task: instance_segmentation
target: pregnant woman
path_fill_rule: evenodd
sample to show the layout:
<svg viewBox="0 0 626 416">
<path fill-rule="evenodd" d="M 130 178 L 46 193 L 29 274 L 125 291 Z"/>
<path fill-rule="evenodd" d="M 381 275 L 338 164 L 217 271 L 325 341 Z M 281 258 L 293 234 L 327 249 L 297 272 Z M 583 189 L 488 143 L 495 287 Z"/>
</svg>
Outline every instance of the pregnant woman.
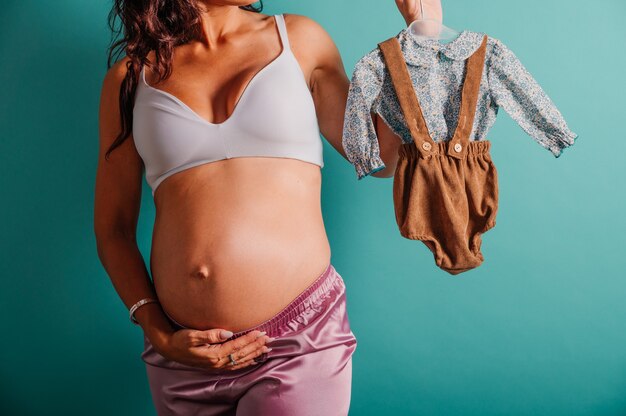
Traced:
<svg viewBox="0 0 626 416">
<path fill-rule="evenodd" d="M 331 253 L 321 213 L 322 136 L 345 158 L 341 138 L 349 81 L 337 48 L 325 30 L 313 20 L 296 14 L 264 15 L 246 0 L 116 0 L 109 17 L 112 30 L 116 17 L 122 22 L 123 38 L 111 46 L 109 60 L 118 46 L 126 56 L 109 68 L 102 85 L 99 118 L 100 148 L 95 189 L 95 230 L 99 256 L 133 322 L 141 326 L 144 336 L 143 358 L 155 407 L 160 415 L 347 415 L 350 404 L 352 361 L 357 342 L 348 322 L 344 281 L 331 263 Z M 135 240 L 144 172 L 152 193 L 156 212 L 150 257 L 151 278 Z M 373 176 L 392 177 L 399 139 L 376 116 L 382 157 L 388 167 Z M 395 1 L 407 24 L 418 17 L 414 1 Z"/>
</svg>

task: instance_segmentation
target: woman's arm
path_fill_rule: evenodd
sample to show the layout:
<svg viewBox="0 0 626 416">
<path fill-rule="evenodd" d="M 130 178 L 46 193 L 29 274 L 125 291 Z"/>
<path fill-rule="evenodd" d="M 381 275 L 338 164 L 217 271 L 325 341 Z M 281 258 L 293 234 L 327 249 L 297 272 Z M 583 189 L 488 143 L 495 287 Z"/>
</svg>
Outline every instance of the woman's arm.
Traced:
<svg viewBox="0 0 626 416">
<path fill-rule="evenodd" d="M 290 43 L 295 56 L 302 66 L 303 73 L 309 75 L 307 82 L 312 93 L 321 134 L 347 161 L 347 157 L 342 145 L 342 137 L 344 117 L 350 81 L 344 67 L 342 59 L 334 42 L 328 33 L 315 21 L 305 16 L 285 13 L 285 21 L 287 25 L 289 34 L 292 39 Z M 379 116 L 372 114 L 377 130 L 381 151 L 381 157 L 386 165 L 386 169 L 376 172 L 373 176 L 383 177 L 392 175 L 397 157 L 397 148 L 400 143 L 400 138 L 387 127 L 384 122 L 377 120 Z"/>
<path fill-rule="evenodd" d="M 110 154 L 108 161 L 104 159 L 105 153 L 119 132 L 120 120 L 119 107 L 119 97 L 120 85 L 126 73 L 126 63 L 129 58 L 124 58 L 109 69 L 103 81 L 100 100 L 99 119 L 99 153 L 95 189 L 94 228 L 99 258 L 111 279 L 115 289 L 128 309 L 137 301 L 146 297 L 157 298 L 143 258 L 136 243 L 136 228 L 140 209 L 143 163 L 134 146 L 132 135 Z M 149 303 L 139 308 L 135 313 L 135 317 L 150 340 L 158 350 L 174 329 L 166 318 L 158 303 Z"/>
<path fill-rule="evenodd" d="M 288 31 L 293 40 L 291 44 L 293 51 L 301 65 L 305 74 L 310 74 L 307 81 L 312 92 L 321 133 L 332 146 L 347 160 L 342 144 L 342 137 L 345 111 L 350 81 L 345 69 L 338 49 L 330 36 L 322 26 L 312 19 L 305 16 L 293 14 L 285 14 L 285 21 L 288 27 Z M 385 164 L 385 168 L 372 174 L 372 176 L 384 178 L 393 176 L 398 158 L 398 149 L 402 142 L 399 136 L 395 134 L 377 114 L 371 114 L 379 141 L 380 155 Z M 421 16 L 417 0 L 394 0 L 407 25 Z M 425 7 L 430 7 L 434 10 L 441 10 L 440 0 L 425 0 Z"/>
<path fill-rule="evenodd" d="M 118 294 L 128 310 L 138 300 L 148 297 L 158 299 L 143 259 L 136 243 L 136 228 L 140 209 L 143 163 L 135 147 L 132 135 L 111 153 L 108 160 L 104 160 L 104 155 L 118 133 L 120 124 L 119 99 L 120 85 L 126 73 L 127 57 L 108 70 L 103 82 L 100 101 L 99 120 L 99 154 L 96 178 L 94 224 L 98 254 Z M 158 353 L 167 358 L 187 365 L 205 368 L 225 368 L 233 371 L 254 364 L 254 359 L 265 352 L 265 344 L 271 339 L 262 332 L 256 330 L 230 341 L 221 328 L 202 330 L 185 329 L 175 330 L 157 302 L 146 304 L 137 309 L 134 315 L 145 334 Z M 231 352 L 239 364 L 231 366 L 228 356 Z"/>
</svg>

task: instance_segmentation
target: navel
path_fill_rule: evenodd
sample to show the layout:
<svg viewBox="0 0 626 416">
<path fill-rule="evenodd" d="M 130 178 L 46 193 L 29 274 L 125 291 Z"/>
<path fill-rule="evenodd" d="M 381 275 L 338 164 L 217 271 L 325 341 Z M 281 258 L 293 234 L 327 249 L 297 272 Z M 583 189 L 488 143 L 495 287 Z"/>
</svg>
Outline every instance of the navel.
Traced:
<svg viewBox="0 0 626 416">
<path fill-rule="evenodd" d="M 210 276 L 210 271 L 207 265 L 202 265 L 198 267 L 197 267 L 192 274 L 192 277 L 195 279 L 205 280 L 209 278 Z"/>
</svg>

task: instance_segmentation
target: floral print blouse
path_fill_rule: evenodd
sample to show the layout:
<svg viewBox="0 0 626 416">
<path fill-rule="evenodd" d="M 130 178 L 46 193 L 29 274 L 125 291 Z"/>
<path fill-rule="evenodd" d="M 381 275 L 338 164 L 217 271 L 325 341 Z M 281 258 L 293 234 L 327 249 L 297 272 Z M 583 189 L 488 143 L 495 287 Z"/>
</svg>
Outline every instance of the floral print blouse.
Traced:
<svg viewBox="0 0 626 416">
<path fill-rule="evenodd" d="M 574 144 L 577 135 L 569 129 L 560 112 L 516 56 L 498 39 L 488 37 L 486 56 L 473 129 L 469 140 L 484 140 L 495 120 L 499 107 L 503 108 L 532 138 L 556 157 L 560 156 L 563 149 Z M 443 45 L 434 39 L 418 39 L 405 28 L 396 35 L 399 42 L 430 133 L 435 141 L 449 141 L 455 130 L 460 108 L 460 96 L 464 77 L 465 61 L 481 44 L 484 34 L 466 30 L 451 42 Z M 358 180 L 386 167 L 380 156 L 378 137 L 370 113 L 377 113 L 388 126 L 407 144 L 413 141 L 403 115 L 387 68 L 381 50 L 377 47 L 356 62 L 350 84 L 343 126 L 342 144 L 349 161 L 355 166 Z"/>
</svg>

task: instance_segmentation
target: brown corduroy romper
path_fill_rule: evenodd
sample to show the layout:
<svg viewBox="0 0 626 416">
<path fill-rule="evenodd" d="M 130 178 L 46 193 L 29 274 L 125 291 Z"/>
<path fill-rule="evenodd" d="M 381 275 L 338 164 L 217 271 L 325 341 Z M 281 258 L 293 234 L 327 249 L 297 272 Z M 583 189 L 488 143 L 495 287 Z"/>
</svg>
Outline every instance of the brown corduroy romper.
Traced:
<svg viewBox="0 0 626 416">
<path fill-rule="evenodd" d="M 458 123 L 452 140 L 435 142 L 429 134 L 400 46 L 395 36 L 379 44 L 404 116 L 413 139 L 412 143 L 402 143 L 399 150 L 399 159 L 394 175 L 393 196 L 396 219 L 401 235 L 406 238 L 421 241 L 432 251 L 437 266 L 453 275 L 478 267 L 484 260 L 481 250 L 481 234 L 494 227 L 498 205 L 498 183 L 497 172 L 489 153 L 490 144 L 488 140 L 470 141 L 485 58 L 487 36 L 485 36 L 481 45 L 467 60 L 465 77 L 462 89 L 461 105 Z"/>
</svg>

